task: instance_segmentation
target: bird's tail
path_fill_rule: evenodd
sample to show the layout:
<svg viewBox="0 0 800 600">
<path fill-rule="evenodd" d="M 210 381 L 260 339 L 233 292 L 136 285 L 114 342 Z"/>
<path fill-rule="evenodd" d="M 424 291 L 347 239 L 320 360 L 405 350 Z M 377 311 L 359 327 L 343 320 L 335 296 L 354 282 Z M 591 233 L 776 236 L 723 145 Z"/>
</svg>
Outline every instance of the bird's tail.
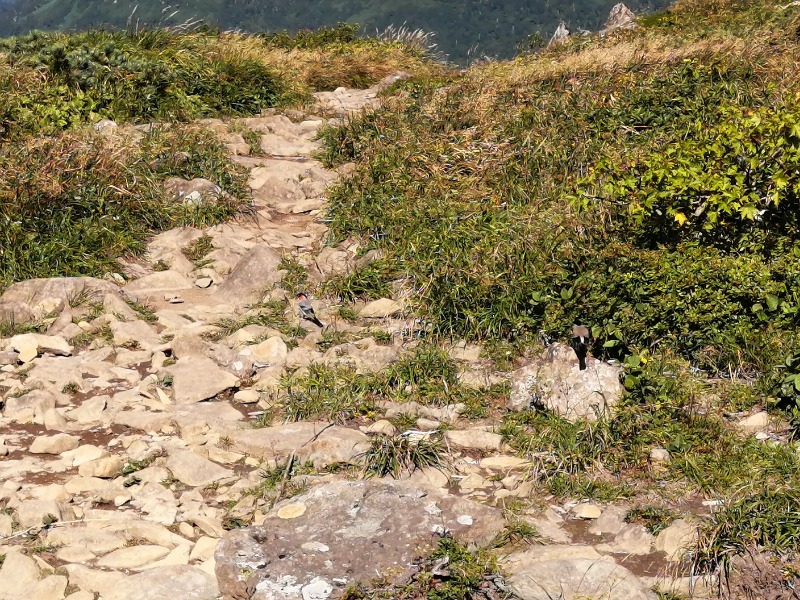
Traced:
<svg viewBox="0 0 800 600">
<path fill-rule="evenodd" d="M 308 320 L 316 325 L 321 328 L 324 328 L 324 324 L 315 316 L 311 316 L 313 317 L 308 318 Z"/>
</svg>

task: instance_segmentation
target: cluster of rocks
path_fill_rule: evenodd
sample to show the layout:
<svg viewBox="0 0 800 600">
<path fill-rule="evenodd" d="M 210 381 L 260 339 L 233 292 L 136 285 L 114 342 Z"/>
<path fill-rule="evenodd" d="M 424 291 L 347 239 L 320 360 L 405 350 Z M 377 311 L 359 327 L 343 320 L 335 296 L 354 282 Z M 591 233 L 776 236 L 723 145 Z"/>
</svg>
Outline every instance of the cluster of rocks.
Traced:
<svg viewBox="0 0 800 600">
<path fill-rule="evenodd" d="M 336 598 L 350 585 L 380 575 L 394 582 L 409 576 L 409 565 L 447 533 L 473 546 L 487 546 L 504 530 L 503 506 L 532 495 L 531 462 L 514 454 L 492 421 L 466 420 L 463 405 L 433 406 L 385 401 L 373 419 L 359 425 L 311 421 L 252 424 L 281 401 L 281 380 L 287 373 L 302 374 L 312 365 L 343 366 L 363 373 L 383 370 L 415 344 L 402 300 L 386 298 L 359 306 L 357 323 L 341 319 L 323 302 L 314 302 L 326 332 L 302 320 L 280 286 L 286 254 L 304 266 L 312 283 L 347 272 L 375 255 L 359 256 L 355 243 L 322 248 L 326 227 L 319 220 L 327 186 L 341 176 L 312 159 L 323 118 L 294 113 L 228 122 L 205 120 L 249 172 L 255 202 L 249 218 L 206 229 L 179 228 L 153 238 L 145 261 L 126 263 L 125 277 L 33 280 L 12 285 L 0 298 L 0 321 L 39 323 L 43 329 L 0 339 L 0 557 L 0 599 L 135 600 L 241 598 L 297 600 Z M 656 536 L 624 520 L 625 507 L 547 503 L 520 516 L 542 534 L 544 543 L 502 558 L 509 588 L 522 600 L 557 597 L 652 598 L 652 585 L 687 589 L 687 579 L 670 576 L 695 532 L 695 524 L 679 520 Z M 594 360 L 581 372 L 570 349 L 555 345 L 531 365 L 514 374 L 509 408 L 520 411 L 541 406 L 569 418 L 591 418 L 611 409 L 621 393 L 617 368 Z M 420 439 L 439 431 L 449 452 L 448 467 L 419 469 L 402 481 L 350 480 L 335 471 L 340 464 L 359 464 L 374 435 L 413 435 Z M 289 468 L 294 462 L 314 467 L 299 483 L 307 492 L 276 503 L 259 491 L 265 472 Z M 462 367 L 461 384 L 482 387 L 508 378 L 488 370 L 478 347 L 461 343 L 448 349 Z M 389 80 L 366 92 L 339 90 L 319 98 L 328 112 L 341 113 L 372 103 Z M 167 185 L 179 201 L 200 202 L 220 193 L 212 182 L 172 180 Z M 285 306 L 285 313 L 271 317 L 306 333 L 289 336 L 281 326 L 258 325 L 264 299 Z M 241 128 L 259 133 L 262 155 L 252 157 Z M 211 248 L 199 261 L 186 251 L 202 239 Z M 349 340 L 322 349 L 321 341 L 332 332 Z M 370 334 L 376 327 L 391 335 L 392 344 L 380 344 Z M 419 428 L 401 433 L 394 424 L 401 418 Z M 667 450 L 655 448 L 651 460 L 669 461 Z M 742 426 L 764 427 L 756 418 Z"/>
</svg>

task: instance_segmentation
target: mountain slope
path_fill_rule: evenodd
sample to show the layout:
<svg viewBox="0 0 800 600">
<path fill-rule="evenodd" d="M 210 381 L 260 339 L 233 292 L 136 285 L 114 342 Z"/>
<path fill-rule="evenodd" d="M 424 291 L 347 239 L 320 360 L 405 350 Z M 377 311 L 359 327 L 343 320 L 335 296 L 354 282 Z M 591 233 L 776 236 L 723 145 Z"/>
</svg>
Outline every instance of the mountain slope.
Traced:
<svg viewBox="0 0 800 600">
<path fill-rule="evenodd" d="M 361 24 L 367 32 L 405 24 L 410 28 L 436 32 L 439 47 L 454 60 L 463 60 L 470 54 L 506 57 L 513 55 L 517 44 L 536 31 L 547 37 L 562 19 L 574 28 L 599 29 L 615 0 L 582 0 L 572 3 L 559 3 L 548 0 L 412 0 L 401 4 L 382 0 L 359 0 L 352 2 L 337 0 L 229 0 L 193 0 L 179 5 L 161 0 L 144 0 L 133 12 L 131 4 L 107 0 L 76 2 L 72 0 L 6 0 L 0 3 L 0 36 L 24 33 L 32 29 L 85 29 L 102 25 L 125 27 L 129 22 L 175 24 L 194 18 L 224 28 L 240 28 L 247 31 L 295 30 L 333 25 L 342 21 Z M 666 7 L 668 0 L 631 0 L 628 5 L 637 12 Z"/>
</svg>

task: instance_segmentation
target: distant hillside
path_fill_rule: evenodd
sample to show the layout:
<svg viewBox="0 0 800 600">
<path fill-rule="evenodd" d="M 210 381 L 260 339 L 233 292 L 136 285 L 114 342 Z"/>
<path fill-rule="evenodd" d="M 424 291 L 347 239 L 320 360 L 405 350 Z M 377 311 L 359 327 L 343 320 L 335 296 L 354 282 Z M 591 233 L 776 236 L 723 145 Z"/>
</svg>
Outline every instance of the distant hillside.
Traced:
<svg viewBox="0 0 800 600">
<path fill-rule="evenodd" d="M 567 3 L 544 0 L 416 0 L 400 3 L 383 0 L 357 0 L 349 2 L 337 0 L 192 0 L 179 4 L 162 0 L 143 0 L 137 4 L 112 0 L 0 0 L 0 36 L 21 34 L 33 29 L 58 30 L 82 30 L 103 25 L 124 27 L 130 22 L 144 24 L 177 24 L 193 18 L 224 28 L 240 28 L 247 31 L 295 30 L 333 25 L 339 22 L 359 23 L 370 33 L 394 25 L 437 32 L 438 47 L 454 60 L 463 60 L 469 55 L 507 57 L 514 54 L 516 46 L 530 34 L 538 32 L 546 39 L 562 19 L 576 29 L 599 30 L 615 0 L 579 0 Z M 631 0 L 627 3 L 636 13 L 665 8 L 670 0 Z"/>
</svg>

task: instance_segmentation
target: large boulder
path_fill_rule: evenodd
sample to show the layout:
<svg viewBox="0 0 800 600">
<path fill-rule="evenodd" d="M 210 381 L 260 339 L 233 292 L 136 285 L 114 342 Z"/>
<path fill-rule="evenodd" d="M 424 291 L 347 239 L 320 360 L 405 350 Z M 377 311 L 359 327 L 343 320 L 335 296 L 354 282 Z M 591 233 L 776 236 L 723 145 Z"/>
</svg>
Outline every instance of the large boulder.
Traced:
<svg viewBox="0 0 800 600">
<path fill-rule="evenodd" d="M 243 257 L 221 285 L 217 289 L 217 294 L 229 301 L 235 301 L 245 303 L 258 300 L 264 290 L 268 289 L 281 280 L 282 275 L 279 271 L 281 256 L 273 249 L 265 245 L 258 245 L 253 248 Z"/>
<path fill-rule="evenodd" d="M 577 356 L 571 348 L 560 344 L 551 344 L 540 357 L 531 364 L 514 372 L 511 377 L 512 389 L 508 405 L 510 409 L 519 411 L 539 406 L 551 411 L 571 421 L 583 418 L 592 421 L 616 405 L 623 392 L 620 377 L 621 370 L 619 366 L 588 358 L 586 370 L 580 370 Z"/>
<path fill-rule="evenodd" d="M 261 526 L 233 531 L 222 538 L 215 552 L 217 578 L 224 599 L 305 600 L 309 598 L 339 598 L 348 586 L 383 576 L 387 582 L 403 582 L 411 575 L 410 564 L 423 553 L 431 551 L 436 544 L 438 536 L 448 532 L 469 545 L 480 546 L 488 545 L 503 528 L 503 518 L 498 510 L 431 489 L 422 488 L 402 482 L 358 481 L 339 481 L 314 488 L 305 494 L 280 503 L 269 514 Z"/>
</svg>

